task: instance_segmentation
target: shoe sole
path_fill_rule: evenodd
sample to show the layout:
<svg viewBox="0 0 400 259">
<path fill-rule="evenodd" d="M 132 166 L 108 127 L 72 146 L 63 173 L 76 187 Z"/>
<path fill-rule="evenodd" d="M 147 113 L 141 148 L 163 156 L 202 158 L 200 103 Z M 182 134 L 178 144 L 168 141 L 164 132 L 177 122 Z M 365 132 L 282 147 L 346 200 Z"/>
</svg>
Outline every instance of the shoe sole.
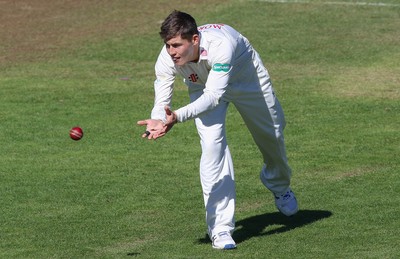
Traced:
<svg viewBox="0 0 400 259">
<path fill-rule="evenodd" d="M 278 209 L 280 213 L 288 217 L 294 216 L 296 214 L 298 213 L 296 212 L 300 211 L 298 209 L 295 211 L 293 211 L 288 214 L 283 213 L 283 212 Z"/>
<path fill-rule="evenodd" d="M 229 250 L 236 249 L 236 245 L 232 244 L 227 244 L 223 247 L 219 247 L 213 246 L 214 249 L 225 250 Z"/>
</svg>

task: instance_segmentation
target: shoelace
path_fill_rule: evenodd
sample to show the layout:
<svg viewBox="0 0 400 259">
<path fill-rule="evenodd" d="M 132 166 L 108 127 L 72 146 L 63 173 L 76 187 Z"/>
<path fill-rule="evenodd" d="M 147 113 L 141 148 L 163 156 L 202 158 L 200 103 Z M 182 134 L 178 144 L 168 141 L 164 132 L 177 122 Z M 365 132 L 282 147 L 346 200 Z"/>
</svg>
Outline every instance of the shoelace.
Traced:
<svg viewBox="0 0 400 259">
<path fill-rule="evenodd" d="M 289 190 L 288 192 L 283 195 L 281 195 L 281 197 L 283 200 L 287 200 L 291 197 L 290 192 Z M 276 199 L 280 199 L 280 197 L 279 196 L 275 196 Z"/>
<path fill-rule="evenodd" d="M 216 235 L 214 235 L 213 240 L 213 241 L 219 237 L 228 236 L 229 236 L 228 232 L 221 232 Z"/>
</svg>

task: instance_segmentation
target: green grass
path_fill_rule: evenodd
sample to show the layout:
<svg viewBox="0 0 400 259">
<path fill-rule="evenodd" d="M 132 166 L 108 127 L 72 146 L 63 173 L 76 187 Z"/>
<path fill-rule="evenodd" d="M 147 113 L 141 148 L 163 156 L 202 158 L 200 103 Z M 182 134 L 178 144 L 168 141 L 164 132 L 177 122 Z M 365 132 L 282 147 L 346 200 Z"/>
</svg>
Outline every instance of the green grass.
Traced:
<svg viewBox="0 0 400 259">
<path fill-rule="evenodd" d="M 192 12 L 200 24 L 213 21 L 231 24 L 245 34 L 259 51 L 269 70 L 286 115 L 287 122 L 286 137 L 288 155 L 294 173 L 292 185 L 297 194 L 301 210 L 295 218 L 287 219 L 276 212 L 273 201 L 258 179 L 261 157 L 237 112 L 231 106 L 228 116 L 228 139 L 234 159 L 237 187 L 237 230 L 234 235 L 239 249 L 225 252 L 213 250 L 207 238 L 198 168 L 200 153 L 199 140 L 192 121 L 178 125 L 165 138 L 149 142 L 140 138 L 143 128 L 136 126 L 136 121 L 148 117 L 153 103 L 153 66 L 162 43 L 157 34 L 160 19 L 182 2 L 174 0 L 171 7 L 154 10 L 129 4 L 122 0 L 116 2 L 111 13 L 105 5 L 93 6 L 94 12 L 89 17 L 82 11 L 71 12 L 74 19 L 72 30 L 78 30 L 80 19 L 92 34 L 75 39 L 65 39 L 59 48 L 45 47 L 45 53 L 32 52 L 26 58 L 0 64 L 0 208 L 0 258 L 295 258 L 399 258 L 398 248 L 399 168 L 400 140 L 399 49 L 400 7 L 329 5 L 323 3 L 293 4 L 269 3 L 253 1 L 227 1 Z M 185 86 L 179 81 L 175 89 L 174 107 L 188 103 Z M 74 125 L 82 126 L 85 135 L 81 141 L 72 141 L 67 134 Z M 96 20 L 105 24 L 109 21 L 123 26 L 112 26 L 110 31 L 100 26 L 96 35 Z M 194 4 L 185 4 L 188 12 Z M 143 16 L 147 11 L 154 16 Z"/>
</svg>

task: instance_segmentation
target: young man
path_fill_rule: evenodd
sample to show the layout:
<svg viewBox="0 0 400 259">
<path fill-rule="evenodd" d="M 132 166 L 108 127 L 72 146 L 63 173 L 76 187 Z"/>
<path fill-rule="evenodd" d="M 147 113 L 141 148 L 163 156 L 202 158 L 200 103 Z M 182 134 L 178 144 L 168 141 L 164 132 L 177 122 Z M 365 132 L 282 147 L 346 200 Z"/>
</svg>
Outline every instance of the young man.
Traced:
<svg viewBox="0 0 400 259">
<path fill-rule="evenodd" d="M 234 249 L 236 245 L 231 235 L 234 230 L 235 188 L 233 163 L 226 139 L 225 122 L 228 105 L 232 102 L 241 115 L 263 157 L 264 164 L 260 174 L 261 182 L 275 195 L 275 203 L 279 211 L 287 216 L 294 215 L 298 210 L 297 200 L 290 188 L 291 171 L 287 161 L 283 133 L 285 122 L 283 111 L 274 92 L 269 75 L 260 58 L 247 39 L 231 27 L 224 24 L 209 24 L 198 27 L 193 17 L 186 13 L 174 11 L 163 21 L 160 34 L 165 44 L 158 57 L 155 68 L 156 79 L 154 83 L 155 100 L 150 119 L 138 121 L 138 125 L 146 125 L 146 132 L 141 136 L 150 139 L 156 139 L 165 135 L 176 123 L 194 119 L 201 142 L 202 153 L 200 164 L 200 175 L 209 234 L 214 248 L 221 249 Z M 170 110 L 175 75 L 182 75 L 188 88 L 191 103 L 174 111 Z"/>
</svg>

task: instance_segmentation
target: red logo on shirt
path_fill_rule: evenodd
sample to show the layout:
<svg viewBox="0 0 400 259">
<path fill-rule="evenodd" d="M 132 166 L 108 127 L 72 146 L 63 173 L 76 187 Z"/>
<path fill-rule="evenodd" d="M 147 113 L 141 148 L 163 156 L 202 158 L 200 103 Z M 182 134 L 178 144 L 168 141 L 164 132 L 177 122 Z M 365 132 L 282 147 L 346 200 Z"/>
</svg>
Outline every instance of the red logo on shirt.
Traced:
<svg viewBox="0 0 400 259">
<path fill-rule="evenodd" d="M 198 28 L 199 31 L 208 29 L 212 28 L 217 29 L 221 29 L 224 24 L 206 24 L 208 25 L 204 25 L 199 27 Z"/>
<path fill-rule="evenodd" d="M 192 74 L 187 78 L 192 82 L 197 82 L 197 81 L 199 78 L 197 74 Z"/>
</svg>

